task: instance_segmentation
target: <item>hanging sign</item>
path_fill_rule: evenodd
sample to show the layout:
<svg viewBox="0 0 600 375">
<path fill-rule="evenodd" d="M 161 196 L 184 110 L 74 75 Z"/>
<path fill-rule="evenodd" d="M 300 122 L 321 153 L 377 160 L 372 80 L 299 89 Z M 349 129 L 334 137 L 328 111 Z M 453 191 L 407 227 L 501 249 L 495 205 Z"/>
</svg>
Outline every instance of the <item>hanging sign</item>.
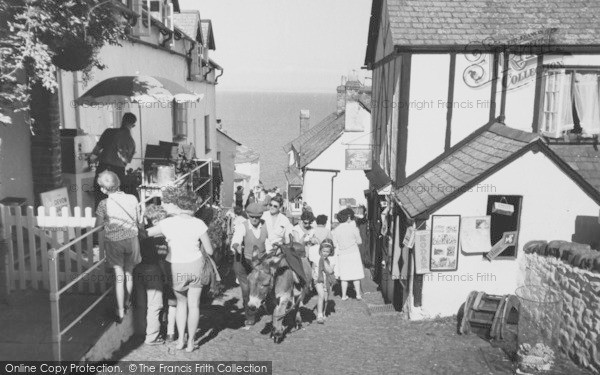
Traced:
<svg viewBox="0 0 600 375">
<path fill-rule="evenodd" d="M 403 245 L 408 248 L 412 248 L 414 246 L 415 236 L 415 228 L 414 223 L 413 225 L 407 228 L 406 233 L 403 240 Z"/>
<path fill-rule="evenodd" d="M 372 150 L 368 149 L 345 149 L 345 170 L 372 170 Z"/>
<path fill-rule="evenodd" d="M 504 232 L 502 237 L 492 248 L 485 256 L 490 261 L 494 259 L 498 256 L 505 250 L 509 247 L 515 245 L 517 240 L 517 236 L 518 232 L 516 231 L 512 231 L 510 232 Z"/>
</svg>

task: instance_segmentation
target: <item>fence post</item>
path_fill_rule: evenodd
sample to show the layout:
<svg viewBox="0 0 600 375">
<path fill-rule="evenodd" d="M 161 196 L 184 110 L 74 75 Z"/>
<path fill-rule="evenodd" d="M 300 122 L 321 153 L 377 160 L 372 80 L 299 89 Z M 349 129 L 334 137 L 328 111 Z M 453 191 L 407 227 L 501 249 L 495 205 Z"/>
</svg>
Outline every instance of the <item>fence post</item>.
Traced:
<svg viewBox="0 0 600 375">
<path fill-rule="evenodd" d="M 60 321 L 60 308 L 59 310 L 60 295 L 58 292 L 59 288 L 58 271 L 58 255 L 55 249 L 50 249 L 48 253 L 49 255 L 49 260 L 50 296 L 51 319 L 52 335 L 52 343 L 54 360 L 61 362 L 61 344 Z"/>
<path fill-rule="evenodd" d="M 212 158 L 209 160 L 208 167 L 209 185 L 209 194 L 211 206 L 215 204 L 214 195 L 213 167 L 212 162 Z"/>
</svg>

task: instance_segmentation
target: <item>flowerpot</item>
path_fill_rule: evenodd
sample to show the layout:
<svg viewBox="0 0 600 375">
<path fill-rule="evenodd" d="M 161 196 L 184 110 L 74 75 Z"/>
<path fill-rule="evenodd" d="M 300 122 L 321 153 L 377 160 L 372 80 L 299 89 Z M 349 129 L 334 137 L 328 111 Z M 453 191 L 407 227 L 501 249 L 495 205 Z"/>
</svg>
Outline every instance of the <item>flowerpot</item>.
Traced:
<svg viewBox="0 0 600 375">
<path fill-rule="evenodd" d="M 69 71 L 78 71 L 83 70 L 91 64 L 93 60 L 96 51 L 94 47 L 88 43 L 80 39 L 72 38 L 64 42 L 58 42 L 52 50 L 56 54 L 52 57 L 52 61 L 58 68 Z"/>
</svg>

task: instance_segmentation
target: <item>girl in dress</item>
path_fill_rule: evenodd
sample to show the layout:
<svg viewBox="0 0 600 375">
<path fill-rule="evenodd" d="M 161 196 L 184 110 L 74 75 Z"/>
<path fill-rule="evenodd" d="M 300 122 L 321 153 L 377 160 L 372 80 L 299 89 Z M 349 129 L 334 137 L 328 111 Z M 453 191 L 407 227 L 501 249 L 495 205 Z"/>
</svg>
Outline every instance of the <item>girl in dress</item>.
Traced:
<svg viewBox="0 0 600 375">
<path fill-rule="evenodd" d="M 328 301 L 328 297 L 332 295 L 331 288 L 335 284 L 336 280 L 333 274 L 333 262 L 334 248 L 333 241 L 329 239 L 325 239 L 320 245 L 318 253 L 311 252 L 310 256 L 312 265 L 313 274 L 312 275 L 318 295 L 317 314 L 317 323 L 324 324 Z"/>
</svg>

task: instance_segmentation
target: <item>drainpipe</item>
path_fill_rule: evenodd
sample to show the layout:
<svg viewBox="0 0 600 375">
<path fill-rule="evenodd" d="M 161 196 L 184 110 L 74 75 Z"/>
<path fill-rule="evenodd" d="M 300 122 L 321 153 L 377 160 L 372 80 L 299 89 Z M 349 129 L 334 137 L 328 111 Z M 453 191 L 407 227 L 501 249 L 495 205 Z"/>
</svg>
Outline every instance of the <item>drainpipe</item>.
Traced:
<svg viewBox="0 0 600 375">
<path fill-rule="evenodd" d="M 331 178 L 331 196 L 330 200 L 331 204 L 330 213 L 330 223 L 332 223 L 333 217 L 333 207 L 334 185 L 334 180 L 340 172 L 340 170 L 329 169 L 309 168 L 305 168 L 305 171 L 326 172 L 330 173 L 334 173 L 334 174 Z"/>
<path fill-rule="evenodd" d="M 57 69 L 58 90 L 59 102 L 60 124 L 61 122 L 60 128 L 64 128 L 65 126 L 65 121 L 64 100 L 64 84 L 62 78 L 62 71 L 61 69 Z M 73 98 L 77 100 L 77 97 Z"/>
<path fill-rule="evenodd" d="M 80 98 L 79 97 L 78 76 L 77 72 L 73 71 L 72 73 L 73 77 L 73 95 L 74 99 Z M 75 116 L 76 128 L 80 130 L 80 108 L 77 104 L 74 107 Z"/>
<path fill-rule="evenodd" d="M 187 80 L 192 80 L 192 73 L 191 75 L 192 70 L 192 66 L 193 60 L 192 53 L 194 53 L 194 50 L 196 46 L 196 42 L 194 41 L 193 41 L 190 48 L 187 52 L 188 58 L 187 57 L 188 75 Z"/>
</svg>

